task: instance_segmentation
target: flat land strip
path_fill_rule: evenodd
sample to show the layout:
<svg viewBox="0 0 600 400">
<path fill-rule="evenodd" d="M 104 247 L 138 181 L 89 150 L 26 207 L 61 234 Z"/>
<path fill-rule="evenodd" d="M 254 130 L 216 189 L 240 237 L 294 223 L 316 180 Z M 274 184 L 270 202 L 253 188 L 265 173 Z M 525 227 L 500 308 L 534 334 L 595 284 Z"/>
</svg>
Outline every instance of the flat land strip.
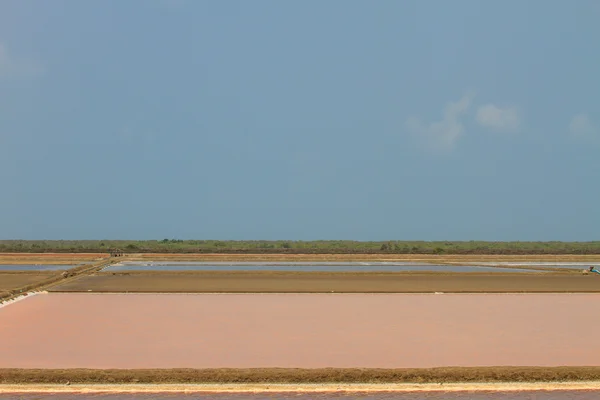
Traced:
<svg viewBox="0 0 600 400">
<path fill-rule="evenodd" d="M 83 263 L 87 263 L 100 260 L 109 257 L 109 253 L 27 253 L 0 253 L 0 264 L 15 264 L 13 265 L 26 264 L 75 265 Z"/>
<path fill-rule="evenodd" d="M 51 271 L 29 272 L 25 273 L 21 272 L 4 272 L 0 271 L 0 293 L 6 291 L 17 289 L 26 286 L 41 282 L 51 277 L 59 275 L 56 271 Z"/>
<path fill-rule="evenodd" d="M 581 334 L 600 331 L 600 320 L 590 313 L 590 305 L 600 302 L 600 294 L 236 294 L 74 294 L 51 293 L 30 296 L 0 310 L 0 368 L 68 369 L 73 368 L 105 369 L 234 368 L 369 368 L 504 367 L 568 367 L 597 366 L 600 341 L 587 339 Z"/>
<path fill-rule="evenodd" d="M 489 262 L 569 262 L 600 262 L 600 255 L 477 255 L 448 255 L 414 254 L 221 254 L 211 253 L 201 254 L 197 253 L 181 254 L 153 253 L 127 253 L 120 259 L 132 261 L 203 261 L 207 262 L 266 261 L 304 261 L 309 262 L 330 261 L 351 262 L 355 261 L 376 262 L 427 262 L 436 264 L 441 263 Z M 98 261 L 109 257 L 109 253 L 0 253 L 0 264 L 76 264 L 84 262 Z"/>
<path fill-rule="evenodd" d="M 137 254 L 126 254 L 126 260 L 137 261 L 212 261 L 219 262 L 234 261 L 286 261 L 290 262 L 297 261 L 330 261 L 351 262 L 355 261 L 376 262 L 427 262 L 435 264 L 442 263 L 489 262 L 497 261 L 504 262 L 600 262 L 600 255 L 468 255 L 395 254 L 176 254 L 154 253 L 141 253 Z"/>
<path fill-rule="evenodd" d="M 107 272 L 84 276 L 53 287 L 49 291 L 66 292 L 108 292 L 189 293 L 306 293 L 321 292 L 352 293 L 382 293 L 455 292 L 460 293 L 509 292 L 600 292 L 600 275 L 594 274 L 584 275 L 579 272 L 568 271 L 557 273 L 415 273 L 408 272 L 378 273 L 281 272 L 263 271 L 216 272 L 212 271 L 159 272 Z"/>
</svg>

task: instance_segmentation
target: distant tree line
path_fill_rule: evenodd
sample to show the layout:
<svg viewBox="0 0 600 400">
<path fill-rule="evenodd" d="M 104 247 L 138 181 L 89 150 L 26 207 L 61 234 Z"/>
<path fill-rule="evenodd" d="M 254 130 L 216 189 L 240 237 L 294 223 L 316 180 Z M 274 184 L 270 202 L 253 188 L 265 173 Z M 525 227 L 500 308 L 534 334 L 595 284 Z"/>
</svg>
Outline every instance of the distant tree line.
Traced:
<svg viewBox="0 0 600 400">
<path fill-rule="evenodd" d="M 477 254 L 504 255 L 583 254 L 600 254 L 600 241 L 580 242 L 497 242 L 475 241 L 308 241 L 237 241 L 164 239 L 140 241 L 114 240 L 0 240 L 0 252 L 41 252 L 108 253 L 113 249 L 119 249 L 125 253 L 211 253 L 234 254 L 273 254 L 277 253 L 296 254 L 456 254 L 460 255 Z"/>
</svg>

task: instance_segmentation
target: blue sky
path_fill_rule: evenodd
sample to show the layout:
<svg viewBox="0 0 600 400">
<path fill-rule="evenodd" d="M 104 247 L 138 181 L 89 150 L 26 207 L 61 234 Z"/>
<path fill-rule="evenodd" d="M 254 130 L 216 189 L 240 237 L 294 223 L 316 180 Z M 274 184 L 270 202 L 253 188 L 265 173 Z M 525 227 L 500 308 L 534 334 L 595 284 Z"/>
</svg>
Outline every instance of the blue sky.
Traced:
<svg viewBox="0 0 600 400">
<path fill-rule="evenodd" d="M 600 213 L 600 2 L 595 0 L 559 1 L 548 0 L 456 1 L 407 0 L 247 1 L 137 0 L 53 1 L 5 0 L 0 3 L 0 239 L 247 239 L 462 240 L 599 240 Z"/>
</svg>

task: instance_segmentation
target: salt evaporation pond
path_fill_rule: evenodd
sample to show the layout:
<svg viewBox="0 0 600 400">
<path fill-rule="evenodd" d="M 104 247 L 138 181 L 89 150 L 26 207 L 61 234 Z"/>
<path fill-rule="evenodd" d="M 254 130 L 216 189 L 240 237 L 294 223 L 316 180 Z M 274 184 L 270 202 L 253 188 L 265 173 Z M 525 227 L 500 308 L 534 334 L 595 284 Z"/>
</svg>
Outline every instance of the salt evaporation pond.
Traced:
<svg viewBox="0 0 600 400">
<path fill-rule="evenodd" d="M 201 262 L 123 262 L 105 267 L 103 271 L 113 272 L 122 271 L 283 271 L 294 272 L 298 271 L 313 272 L 399 272 L 404 271 L 425 272 L 429 271 L 442 272 L 541 272 L 533 269 L 507 268 L 488 266 L 419 264 L 413 263 L 372 263 L 360 262 L 346 263 L 324 262 L 315 263 L 303 262 L 238 262 L 234 263 L 214 262 L 207 263 Z"/>
<path fill-rule="evenodd" d="M 19 265 L 15 264 L 0 264 L 0 271 L 52 271 L 67 270 L 75 267 L 78 265 L 63 265 L 41 264 L 43 265 L 38 264 L 24 265 L 23 264 Z"/>
<path fill-rule="evenodd" d="M 600 293 L 563 294 L 549 293 L 528 294 L 349 294 L 314 293 L 308 294 L 126 294 L 122 293 L 90 294 L 39 293 L 0 309 L 0 368 L 66 369 L 71 368 L 107 369 L 206 368 L 409 368 L 509 366 L 518 367 L 553 367 L 598 366 L 599 340 L 582 340 L 582 334 L 600 331 L 600 320 L 591 315 L 589 305 L 599 303 Z"/>
</svg>

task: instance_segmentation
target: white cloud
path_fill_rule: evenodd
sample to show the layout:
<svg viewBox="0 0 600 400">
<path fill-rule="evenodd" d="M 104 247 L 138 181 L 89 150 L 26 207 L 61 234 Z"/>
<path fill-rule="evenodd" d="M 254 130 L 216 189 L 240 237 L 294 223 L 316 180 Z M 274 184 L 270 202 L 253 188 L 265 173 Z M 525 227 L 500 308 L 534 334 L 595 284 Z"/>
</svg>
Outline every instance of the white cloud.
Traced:
<svg viewBox="0 0 600 400">
<path fill-rule="evenodd" d="M 574 116 L 571 121 L 569 125 L 569 133 L 574 136 L 581 137 L 591 137 L 596 135 L 600 133 L 586 113 L 581 113 Z"/>
<path fill-rule="evenodd" d="M 468 110 L 474 96 L 472 93 L 468 93 L 459 100 L 455 102 L 450 102 L 444 107 L 443 116 L 441 120 L 424 124 L 422 121 L 415 117 L 409 118 L 406 122 L 407 128 L 417 136 L 429 148 L 436 151 L 451 151 L 455 146 L 460 137 L 464 135 L 465 129 L 461 119 Z"/>
<path fill-rule="evenodd" d="M 10 53 L 8 49 L 4 44 L 0 43 L 0 79 L 4 78 L 23 77 L 35 76 L 42 73 L 42 68 L 38 65 L 30 61 L 19 58 Z"/>
<path fill-rule="evenodd" d="M 520 123 L 519 115 L 515 107 L 510 107 L 502 108 L 492 104 L 488 104 L 479 107 L 476 114 L 476 120 L 480 125 L 493 130 L 506 133 L 515 132 L 519 129 Z"/>
</svg>

